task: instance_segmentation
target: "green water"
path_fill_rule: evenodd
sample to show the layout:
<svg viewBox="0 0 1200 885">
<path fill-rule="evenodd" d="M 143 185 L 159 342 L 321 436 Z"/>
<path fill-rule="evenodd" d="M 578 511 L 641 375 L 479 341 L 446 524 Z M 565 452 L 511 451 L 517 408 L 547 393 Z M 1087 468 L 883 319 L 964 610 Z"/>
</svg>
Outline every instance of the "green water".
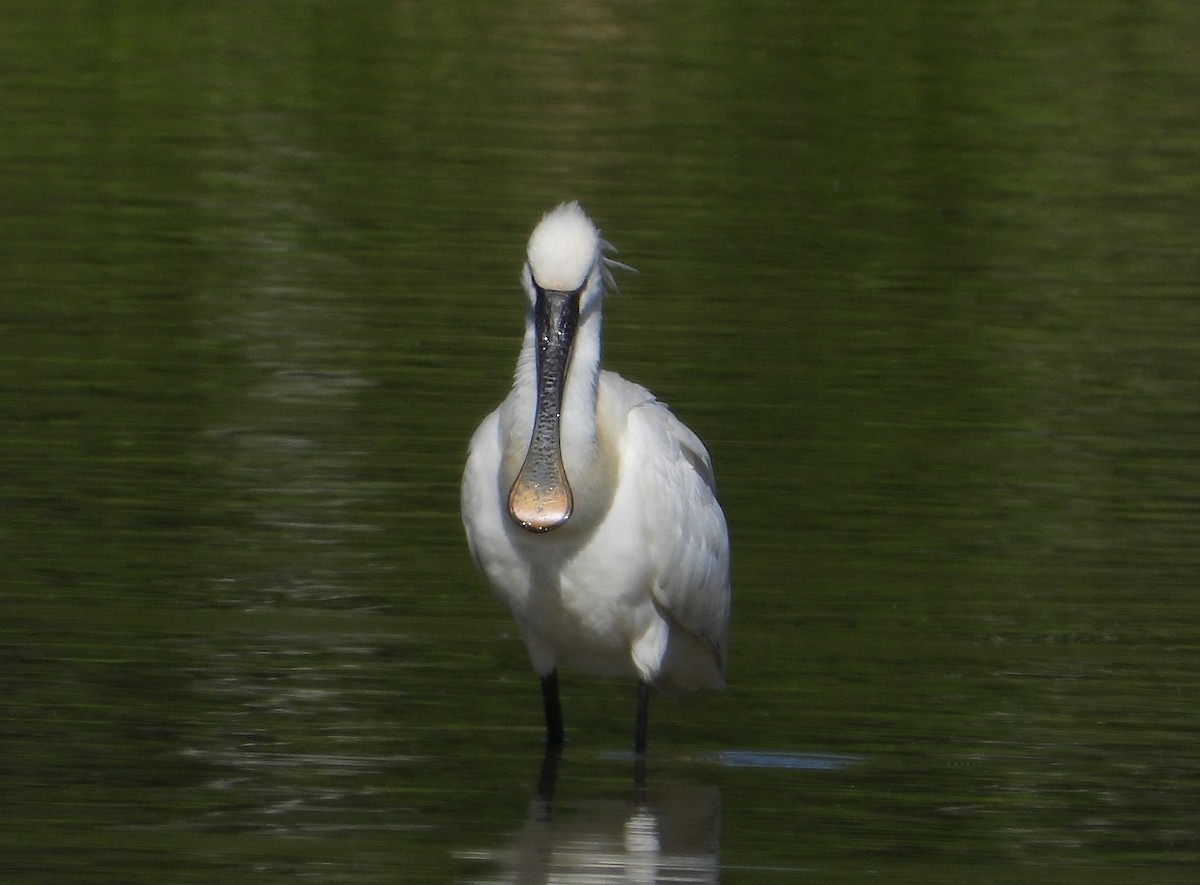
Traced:
<svg viewBox="0 0 1200 885">
<path fill-rule="evenodd" d="M 0 39 L 0 723 L 0 878 L 5 882 L 394 882 L 620 880 L 728 881 L 1188 881 L 1199 859 L 1200 709 L 1200 213 L 1199 7 L 1192 3 L 627 3 L 9 3 Z M 606 363 L 664 398 L 709 444 L 733 537 L 735 598 L 728 691 L 654 705 L 646 798 L 636 802 L 628 756 L 634 686 L 563 674 L 568 745 L 551 804 L 536 798 L 542 744 L 538 689 L 518 636 L 470 566 L 458 517 L 457 485 L 471 429 L 506 392 L 520 337 L 523 243 L 542 210 L 577 196 L 634 267 L 606 308 Z"/>
</svg>

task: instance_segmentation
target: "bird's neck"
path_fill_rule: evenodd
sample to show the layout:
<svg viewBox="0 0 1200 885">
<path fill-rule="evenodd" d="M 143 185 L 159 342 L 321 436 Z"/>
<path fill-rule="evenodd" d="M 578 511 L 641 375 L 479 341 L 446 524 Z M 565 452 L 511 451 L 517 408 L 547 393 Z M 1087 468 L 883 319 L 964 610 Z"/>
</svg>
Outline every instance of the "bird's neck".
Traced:
<svg viewBox="0 0 1200 885">
<path fill-rule="evenodd" d="M 570 471 L 570 451 L 576 455 L 594 454 L 597 444 L 597 402 L 601 355 L 601 313 L 597 310 L 582 318 L 572 350 L 564 396 L 562 426 L 564 458 Z"/>
</svg>

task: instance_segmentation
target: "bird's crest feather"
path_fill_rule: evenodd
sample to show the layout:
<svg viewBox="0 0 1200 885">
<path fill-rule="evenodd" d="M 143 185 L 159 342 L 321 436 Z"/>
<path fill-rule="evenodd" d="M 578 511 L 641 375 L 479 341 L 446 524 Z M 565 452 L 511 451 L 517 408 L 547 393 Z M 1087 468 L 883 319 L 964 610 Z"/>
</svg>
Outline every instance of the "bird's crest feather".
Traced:
<svg viewBox="0 0 1200 885">
<path fill-rule="evenodd" d="M 615 251 L 611 244 L 601 238 L 599 230 L 575 200 L 561 204 L 545 214 L 531 235 L 527 249 L 529 268 L 534 280 L 540 287 L 562 291 L 572 291 L 583 285 L 594 268 L 600 264 L 605 283 L 615 289 L 612 268 L 634 270 L 629 266 L 605 256 L 605 252 Z"/>
</svg>

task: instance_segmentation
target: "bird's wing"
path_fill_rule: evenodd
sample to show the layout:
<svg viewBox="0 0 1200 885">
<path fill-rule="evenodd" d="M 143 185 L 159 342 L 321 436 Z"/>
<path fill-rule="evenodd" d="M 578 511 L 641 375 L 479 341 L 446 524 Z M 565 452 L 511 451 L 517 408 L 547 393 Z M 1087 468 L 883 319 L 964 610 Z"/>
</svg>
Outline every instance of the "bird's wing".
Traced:
<svg viewBox="0 0 1200 885">
<path fill-rule="evenodd" d="M 497 413 L 493 412 L 486 417 L 476 430 L 469 444 L 467 460 L 462 478 L 460 490 L 461 514 L 469 550 L 477 567 L 481 567 L 478 545 L 480 541 L 481 531 L 478 524 L 488 511 L 488 469 L 494 462 L 499 463 L 497 431 L 498 423 Z"/>
<path fill-rule="evenodd" d="M 649 398 L 628 412 L 626 459 L 644 495 L 643 521 L 657 569 L 653 589 L 656 603 L 677 623 L 712 646 L 723 668 L 725 657 L 730 602 L 729 541 L 725 518 L 717 501 L 711 461 L 702 441 L 661 403 Z"/>
</svg>

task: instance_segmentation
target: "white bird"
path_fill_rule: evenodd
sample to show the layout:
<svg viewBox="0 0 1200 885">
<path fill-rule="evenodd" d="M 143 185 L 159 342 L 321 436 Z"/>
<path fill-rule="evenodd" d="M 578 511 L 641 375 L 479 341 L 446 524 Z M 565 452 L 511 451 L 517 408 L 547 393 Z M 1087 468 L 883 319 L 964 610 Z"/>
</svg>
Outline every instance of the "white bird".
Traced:
<svg viewBox="0 0 1200 885">
<path fill-rule="evenodd" d="M 510 394 L 480 425 L 471 439 L 462 485 L 462 516 L 472 556 L 492 589 L 514 616 L 541 684 L 548 746 L 557 747 L 565 741 L 556 673 L 560 665 L 603 676 L 634 676 L 639 683 L 634 749 L 644 751 L 650 687 L 668 694 L 724 687 L 730 602 L 729 539 L 725 518 L 717 500 L 710 458 L 701 440 L 646 389 L 600 367 L 601 305 L 615 262 L 603 255 L 612 248 L 576 202 L 549 211 L 531 234 L 521 280 L 528 299 L 524 337 Z"/>
</svg>

